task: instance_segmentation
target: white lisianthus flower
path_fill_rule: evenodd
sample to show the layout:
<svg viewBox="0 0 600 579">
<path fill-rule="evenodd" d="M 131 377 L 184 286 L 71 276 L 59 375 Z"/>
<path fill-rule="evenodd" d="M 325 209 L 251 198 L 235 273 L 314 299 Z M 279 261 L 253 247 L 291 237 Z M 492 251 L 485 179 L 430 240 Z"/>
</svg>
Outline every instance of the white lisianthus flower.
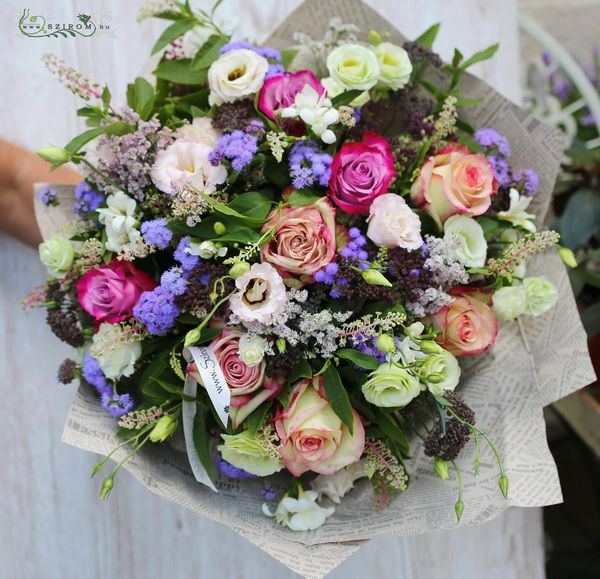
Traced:
<svg viewBox="0 0 600 579">
<path fill-rule="evenodd" d="M 333 98 L 344 92 L 346 89 L 335 81 L 332 77 L 327 77 L 320 80 L 321 85 L 325 87 L 328 98 Z M 359 107 L 365 105 L 370 99 L 370 95 L 368 91 L 364 91 L 348 104 L 353 107 Z"/>
<path fill-rule="evenodd" d="M 400 195 L 387 193 L 376 197 L 370 207 L 370 215 L 368 219 L 368 226 L 367 235 L 377 246 L 390 248 L 401 247 L 411 251 L 419 248 L 424 244 L 421 235 L 421 223 L 417 214 L 413 212 L 404 199 Z"/>
<path fill-rule="evenodd" d="M 71 269 L 75 255 L 75 251 L 72 242 L 64 237 L 57 235 L 51 237 L 39 245 L 39 256 L 42 263 L 46 266 L 48 274 L 54 277 L 59 278 L 65 277 Z"/>
<path fill-rule="evenodd" d="M 278 455 L 271 454 L 265 447 L 265 444 L 255 437 L 246 430 L 234 435 L 230 435 L 222 434 L 223 443 L 217 447 L 223 459 L 234 466 L 252 474 L 263 477 L 279 472 L 283 467 L 281 460 Z"/>
<path fill-rule="evenodd" d="M 238 49 L 226 52 L 213 62 L 208 71 L 208 82 L 210 91 L 209 98 L 209 105 L 220 105 L 227 102 L 231 102 L 251 96 L 257 93 L 263 85 L 265 75 L 269 65 L 265 58 L 248 49 Z"/>
<path fill-rule="evenodd" d="M 217 256 L 224 257 L 227 253 L 227 247 L 217 247 L 211 240 L 206 240 L 199 243 L 192 241 L 189 242 L 189 247 L 185 250 L 188 254 L 199 256 L 203 259 L 210 259 Z"/>
<path fill-rule="evenodd" d="M 384 363 L 371 373 L 368 380 L 362 386 L 362 391 L 365 398 L 368 402 L 380 407 L 404 407 L 420 394 L 421 388 L 420 381 L 407 370 L 392 363 Z"/>
<path fill-rule="evenodd" d="M 140 239 L 141 235 L 137 228 L 138 222 L 135 217 L 136 201 L 121 191 L 117 191 L 116 193 L 109 195 L 106 201 L 108 207 L 98 209 L 99 221 L 104 224 L 107 237 L 106 248 L 110 251 L 119 252 L 123 249 L 130 249 L 134 247 Z"/>
<path fill-rule="evenodd" d="M 284 108 L 281 112 L 281 118 L 299 118 L 311 128 L 312 132 L 324 142 L 328 144 L 335 142 L 336 138 L 335 133 L 328 127 L 338 122 L 340 117 L 339 113 L 336 109 L 332 108 L 332 104 L 330 99 L 318 93 L 311 85 L 305 84 L 302 90 L 295 97 L 294 105 Z"/>
<path fill-rule="evenodd" d="M 525 310 L 526 315 L 539 316 L 545 313 L 555 305 L 558 299 L 558 290 L 554 284 L 544 277 L 531 277 L 523 279 L 523 287 L 525 288 L 527 303 Z"/>
<path fill-rule="evenodd" d="M 211 148 L 211 150 L 215 148 L 220 134 L 212 125 L 211 119 L 207 117 L 197 117 L 193 119 L 192 123 L 187 123 L 178 128 L 175 133 L 176 138 L 203 144 Z"/>
<path fill-rule="evenodd" d="M 328 55 L 327 62 L 327 68 L 332 79 L 346 89 L 363 90 L 368 90 L 374 87 L 379 80 L 380 72 L 380 67 L 376 55 L 369 48 L 355 44 L 346 44 L 336 48 Z"/>
<path fill-rule="evenodd" d="M 265 354 L 267 343 L 260 335 L 250 335 L 246 334 L 239 339 L 238 344 L 238 356 L 249 368 L 260 364 Z"/>
<path fill-rule="evenodd" d="M 520 227 L 530 232 L 536 232 L 536 227 L 532 220 L 535 220 L 535 215 L 525 212 L 532 201 L 532 197 L 528 197 L 520 194 L 514 187 L 509 190 L 510 204 L 508 211 L 501 211 L 497 213 L 497 217 L 502 220 L 508 221 L 517 227 Z"/>
<path fill-rule="evenodd" d="M 319 506 L 317 503 L 318 494 L 314 491 L 310 490 L 308 491 L 301 491 L 298 500 L 291 497 L 285 497 L 280 501 L 274 514 L 272 514 L 267 505 L 263 503 L 262 510 L 264 514 L 271 517 L 275 517 L 276 522 L 280 524 L 284 524 L 293 531 L 301 531 L 316 530 L 324 524 L 327 518 L 335 512 L 335 507 L 324 508 Z"/>
<path fill-rule="evenodd" d="M 527 305 L 527 298 L 526 291 L 523 285 L 514 285 L 501 288 L 497 290 L 493 293 L 493 309 L 498 319 L 505 321 L 514 320 L 524 313 Z"/>
<path fill-rule="evenodd" d="M 164 150 L 159 152 L 151 171 L 151 178 L 158 189 L 169 195 L 173 196 L 188 187 L 211 196 L 215 191 L 217 186 L 225 182 L 227 175 L 225 167 L 221 165 L 213 166 L 209 160 L 209 154 L 213 148 L 205 144 L 179 139 Z"/>
<path fill-rule="evenodd" d="M 455 356 L 447 350 L 442 350 L 444 351 L 428 356 L 425 360 L 421 368 L 421 377 L 424 383 L 432 394 L 439 396 L 443 396 L 444 391 L 455 389 L 459 382 L 461 374 L 461 369 Z"/>
<path fill-rule="evenodd" d="M 380 72 L 378 80 L 382 84 L 393 90 L 397 90 L 403 88 L 409 82 L 412 71 L 412 64 L 406 49 L 388 42 L 384 42 L 371 48 L 375 55 L 379 64 Z"/>
<path fill-rule="evenodd" d="M 487 244 L 482 227 L 478 224 L 476 220 L 470 217 L 459 215 L 455 215 L 448 218 L 444 224 L 444 240 L 449 241 L 454 237 L 460 241 L 460 246 L 456 251 L 456 256 L 459 262 L 466 267 L 483 267 L 485 263 L 487 254 Z"/>
<path fill-rule="evenodd" d="M 123 376 L 127 377 L 132 375 L 135 370 L 135 364 L 142 354 L 142 346 L 140 341 L 126 341 L 120 339 L 122 331 L 118 324 L 111 324 L 106 322 L 101 324 L 98 330 L 94 335 L 92 341 L 91 354 L 98 362 L 106 378 L 112 380 L 116 380 Z"/>
</svg>

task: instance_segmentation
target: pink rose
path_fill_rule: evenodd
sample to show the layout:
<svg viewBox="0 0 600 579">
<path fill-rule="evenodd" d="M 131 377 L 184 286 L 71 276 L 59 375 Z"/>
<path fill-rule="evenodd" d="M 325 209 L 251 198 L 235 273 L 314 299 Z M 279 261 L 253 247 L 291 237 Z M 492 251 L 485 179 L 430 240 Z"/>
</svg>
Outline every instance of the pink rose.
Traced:
<svg viewBox="0 0 600 579">
<path fill-rule="evenodd" d="M 421 223 L 418 215 L 414 213 L 403 198 L 395 194 L 385 194 L 376 198 L 371 205 L 369 218 L 367 220 L 369 224 L 367 235 L 377 246 L 390 248 L 401 247 L 410 251 L 421 248 L 423 241 L 421 235 Z"/>
<path fill-rule="evenodd" d="M 296 382 L 292 389 L 290 405 L 287 410 L 280 410 L 275 417 L 275 427 L 280 440 L 279 452 L 287 469 L 295 476 L 299 476 L 308 470 L 330 476 L 342 468 L 359 460 L 364 450 L 365 432 L 358 413 L 354 411 L 353 433 L 350 432 L 333 410 L 325 395 L 322 375 L 311 379 L 304 379 Z"/>
<path fill-rule="evenodd" d="M 450 293 L 456 296 L 451 304 L 442 308 L 429 318 L 435 330 L 441 332 L 436 340 L 447 350 L 457 356 L 471 356 L 480 354 L 486 351 L 494 344 L 498 331 L 498 322 L 491 306 L 492 295 L 490 291 L 474 288 L 458 287 L 453 289 Z"/>
<path fill-rule="evenodd" d="M 88 271 L 79 279 L 76 286 L 79 302 L 83 309 L 88 313 L 99 323 L 105 322 L 114 324 L 131 317 L 133 308 L 137 303 L 143 291 L 152 291 L 157 285 L 153 278 L 135 267 L 128 261 L 120 261 L 115 259 L 108 264 Z"/>
<path fill-rule="evenodd" d="M 258 97 L 258 108 L 268 118 L 285 127 L 288 133 L 294 136 L 302 136 L 304 132 L 304 123 L 298 120 L 280 119 L 277 114 L 278 111 L 294 104 L 296 95 L 300 92 L 307 83 L 311 86 L 321 95 L 325 94 L 325 89 L 311 71 L 305 70 L 294 73 L 285 73 L 265 80 Z"/>
<path fill-rule="evenodd" d="M 274 235 L 263 247 L 261 251 L 262 261 L 272 264 L 285 279 L 286 275 L 306 276 L 302 281 L 307 281 L 306 277 L 311 275 L 331 261 L 335 255 L 336 247 L 335 234 L 336 236 L 335 210 L 326 198 L 322 198 L 312 205 L 301 207 L 288 207 L 273 210 L 269 216 L 269 220 L 263 227 L 264 232 L 274 228 Z M 294 284 L 294 280 L 286 279 L 287 285 Z"/>
<path fill-rule="evenodd" d="M 331 168 L 331 177 L 329 183 L 329 195 L 335 204 L 344 211 L 351 214 L 361 214 L 368 213 L 371 204 L 376 197 L 385 193 L 396 172 L 394 166 L 392 151 L 386 139 L 374 132 L 365 132 L 362 142 L 346 142 L 334 157 Z"/>
<path fill-rule="evenodd" d="M 429 158 L 423 166 L 419 177 L 412 186 L 411 194 L 413 202 L 430 214 L 441 227 L 447 218 L 455 214 L 475 216 L 485 213 L 491 205 L 491 197 L 497 193 L 498 183 L 494 176 L 492 166 L 486 158 L 473 153 L 463 145 L 451 144 Z"/>
</svg>

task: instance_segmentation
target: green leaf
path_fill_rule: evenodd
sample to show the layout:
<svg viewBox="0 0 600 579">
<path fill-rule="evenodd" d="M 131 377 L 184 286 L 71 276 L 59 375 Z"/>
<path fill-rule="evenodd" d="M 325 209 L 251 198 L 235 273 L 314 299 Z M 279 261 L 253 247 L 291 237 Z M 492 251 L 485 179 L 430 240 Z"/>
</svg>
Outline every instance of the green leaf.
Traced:
<svg viewBox="0 0 600 579">
<path fill-rule="evenodd" d="M 245 422 L 247 429 L 253 437 L 255 435 L 258 429 L 263 422 L 265 418 L 273 403 L 273 401 L 267 401 L 262 404 L 247 418 Z"/>
<path fill-rule="evenodd" d="M 155 382 L 164 390 L 172 394 L 179 396 L 183 393 L 183 384 L 177 384 L 164 380 L 153 377 L 149 378 Z"/>
<path fill-rule="evenodd" d="M 498 220 L 488 216 L 484 216 L 476 219 L 477 223 L 482 227 L 484 234 L 485 239 L 489 241 L 501 234 L 501 232 L 506 228 Z"/>
<path fill-rule="evenodd" d="M 288 383 L 292 384 L 299 380 L 303 378 L 312 378 L 313 374 L 312 368 L 306 359 L 302 358 L 292 369 L 287 379 Z"/>
<path fill-rule="evenodd" d="M 208 69 L 213 62 L 218 58 L 220 49 L 226 44 L 228 40 L 226 37 L 219 35 L 211 35 L 200 48 L 194 57 L 191 64 L 192 70 Z"/>
<path fill-rule="evenodd" d="M 571 249 L 574 250 L 587 243 L 600 229 L 600 195 L 593 190 L 581 190 L 570 197 L 563 214 L 557 222 L 557 228 L 561 235 L 562 244 Z"/>
<path fill-rule="evenodd" d="M 156 97 L 153 86 L 145 79 L 141 77 L 137 77 L 134 82 L 133 88 L 134 90 L 134 95 L 132 108 L 145 120 L 149 118 L 152 111 L 152 107 L 156 99 Z"/>
<path fill-rule="evenodd" d="M 577 267 L 577 268 L 569 270 L 568 273 L 574 296 L 577 298 L 581 293 L 586 284 L 585 273 L 585 267 Z"/>
<path fill-rule="evenodd" d="M 397 444 L 403 456 L 407 456 L 410 452 L 410 446 L 408 437 L 398 422 L 396 418 L 382 410 L 378 408 L 374 410 L 377 425 L 385 435 Z"/>
<path fill-rule="evenodd" d="M 456 47 L 454 50 L 453 58 L 451 64 L 453 69 L 454 69 L 458 68 L 463 59 L 463 55 L 460 50 L 459 51 Z"/>
<path fill-rule="evenodd" d="M 261 239 L 261 234 L 254 229 L 243 227 L 239 227 L 234 230 L 228 231 L 222 236 L 214 238 L 215 241 L 224 242 L 235 242 L 249 244 L 257 243 Z"/>
<path fill-rule="evenodd" d="M 176 21 L 165 29 L 154 45 L 151 54 L 153 55 L 172 42 L 193 28 L 198 22 L 194 19 L 183 19 Z"/>
<path fill-rule="evenodd" d="M 325 392 L 333 410 L 352 434 L 354 423 L 354 413 L 347 392 L 342 384 L 340 377 L 335 367 L 331 363 L 323 373 Z"/>
<path fill-rule="evenodd" d="M 206 470 L 212 481 L 216 479 L 216 468 L 212 456 L 210 446 L 210 441 L 211 437 L 208 426 L 208 419 L 209 412 L 204 405 L 197 403 L 196 413 L 194 418 L 193 429 L 193 439 L 194 447 L 198 455 L 199 460 Z"/>
<path fill-rule="evenodd" d="M 109 124 L 103 127 L 103 133 L 116 136 L 122 136 L 126 134 L 131 133 L 135 131 L 135 126 L 129 124 L 125 122 L 120 121 Z"/>
<path fill-rule="evenodd" d="M 107 108 L 109 107 L 111 100 L 111 93 L 107 85 L 104 88 L 101 96 L 104 107 Z"/>
<path fill-rule="evenodd" d="M 440 29 L 442 23 L 436 23 L 429 28 L 414 41 L 425 47 L 431 49 L 434 43 Z"/>
<path fill-rule="evenodd" d="M 493 57 L 497 51 L 499 47 L 498 42 L 476 53 L 461 64 L 460 69 L 465 70 L 471 66 L 479 62 L 487 60 Z"/>
<path fill-rule="evenodd" d="M 342 349 L 335 352 L 336 356 L 342 359 L 348 360 L 360 367 L 365 369 L 374 370 L 378 368 L 379 364 L 377 360 L 372 356 L 357 350 L 351 349 Z"/>
<path fill-rule="evenodd" d="M 169 366 L 170 351 L 166 349 L 155 355 L 150 363 L 145 369 L 140 377 L 140 381 L 142 392 L 146 394 L 143 390 L 147 386 L 150 392 L 154 393 L 156 390 L 156 386 L 162 390 L 163 390 L 158 383 L 158 386 L 155 379 L 159 378 Z M 152 397 L 151 394 L 147 394 Z"/>
<path fill-rule="evenodd" d="M 198 85 L 207 83 L 207 70 L 195 71 L 191 69 L 191 59 L 183 59 L 179 60 L 165 60 L 161 61 L 153 73 L 157 78 L 166 80 L 173 83 L 188 85 Z"/>
<path fill-rule="evenodd" d="M 91 129 L 87 130 L 74 138 L 65 146 L 65 149 L 68 153 L 73 154 L 77 153 L 81 148 L 104 132 L 104 127 L 98 127 Z"/>
<path fill-rule="evenodd" d="M 361 95 L 365 91 L 359 90 L 347 90 L 330 99 L 333 107 L 337 108 L 341 106 L 350 104 L 354 99 Z"/>
<path fill-rule="evenodd" d="M 271 209 L 272 203 L 272 199 L 265 193 L 257 191 L 250 191 L 236 196 L 229 202 L 229 208 L 238 212 L 244 216 L 250 218 L 262 220 L 267 216 Z"/>
<path fill-rule="evenodd" d="M 237 220 L 241 221 L 251 227 L 258 227 L 264 224 L 265 220 L 264 218 L 255 218 L 241 213 L 230 206 L 234 204 L 233 200 L 229 206 L 221 202 L 217 201 L 206 195 L 201 196 L 206 200 L 213 210 L 221 214 L 236 218 Z"/>
<path fill-rule="evenodd" d="M 288 70 L 292 63 L 298 53 L 298 49 L 292 48 L 288 48 L 281 51 L 281 64 L 285 70 Z"/>
<path fill-rule="evenodd" d="M 322 195 L 318 195 L 316 191 L 309 189 L 297 189 L 292 192 L 287 201 L 290 205 L 301 206 L 305 206 L 310 205 L 315 203 L 322 198 Z"/>
</svg>

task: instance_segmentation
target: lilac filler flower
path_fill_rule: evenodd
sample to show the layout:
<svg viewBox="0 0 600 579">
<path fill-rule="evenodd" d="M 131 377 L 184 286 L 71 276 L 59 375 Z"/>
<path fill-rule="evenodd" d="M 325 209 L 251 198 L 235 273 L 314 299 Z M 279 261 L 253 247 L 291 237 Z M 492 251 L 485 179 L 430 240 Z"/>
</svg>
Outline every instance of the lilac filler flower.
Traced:
<svg viewBox="0 0 600 579">
<path fill-rule="evenodd" d="M 102 394 L 101 401 L 102 405 L 109 413 L 112 417 L 119 417 L 127 413 L 134 408 L 134 402 L 129 394 L 118 395 L 113 392 L 112 394 Z"/>
<path fill-rule="evenodd" d="M 316 182 L 323 187 L 327 187 L 331 174 L 332 157 L 325 153 L 320 152 L 317 145 L 314 141 L 299 141 L 293 145 L 290 151 L 288 162 L 293 184 L 295 188 L 300 189 L 312 186 Z"/>
<path fill-rule="evenodd" d="M 38 193 L 39 198 L 45 206 L 55 206 L 59 205 L 58 193 L 56 190 L 49 187 L 43 187 Z"/>
<path fill-rule="evenodd" d="M 282 61 L 281 53 L 277 50 L 271 47 L 257 47 L 245 41 L 237 40 L 238 41 L 233 41 L 226 44 L 220 49 L 220 55 L 230 51 L 244 49 L 252 51 L 268 60 L 274 60 L 278 62 Z"/>
<path fill-rule="evenodd" d="M 144 324 L 150 334 L 160 334 L 170 329 L 174 324 L 177 317 L 180 313 L 179 307 L 174 302 L 175 296 L 160 286 L 151 291 L 143 292 L 138 303 L 134 307 L 133 312 L 135 319 Z"/>
<path fill-rule="evenodd" d="M 496 152 L 501 156 L 506 158 L 510 157 L 510 145 L 508 139 L 491 128 L 485 128 L 478 131 L 474 134 L 475 141 L 480 145 L 486 154 Z"/>
<path fill-rule="evenodd" d="M 183 295 L 187 289 L 187 278 L 182 269 L 175 267 L 164 272 L 161 277 L 161 287 L 170 293 L 176 296 Z"/>
<path fill-rule="evenodd" d="M 353 227 L 348 232 L 351 239 L 347 245 L 341 249 L 340 254 L 342 257 L 349 261 L 358 261 L 357 267 L 361 269 L 369 269 L 369 265 L 361 262 L 367 261 L 369 256 L 367 252 L 364 248 L 368 242 L 357 227 Z"/>
<path fill-rule="evenodd" d="M 174 253 L 174 257 L 181 265 L 181 269 L 185 272 L 191 272 L 198 265 L 200 258 L 191 254 L 187 251 L 190 247 L 190 240 L 189 235 L 181 239 Z"/>
<path fill-rule="evenodd" d="M 86 218 L 88 213 L 96 210 L 101 205 L 104 200 L 104 195 L 91 187 L 86 181 L 83 181 L 76 186 L 74 194 L 75 199 L 74 210 L 82 219 Z"/>
<path fill-rule="evenodd" d="M 254 134 L 248 133 L 240 129 L 220 136 L 215 149 L 209 155 L 209 160 L 213 166 L 217 166 L 222 159 L 230 160 L 232 168 L 238 173 L 251 163 L 258 150 L 258 137 Z"/>
<path fill-rule="evenodd" d="M 161 218 L 142 223 L 141 230 L 145 242 L 149 244 L 154 245 L 160 249 L 165 249 L 169 244 L 173 236 L 172 231 L 167 226 L 167 221 L 165 218 Z"/>
<path fill-rule="evenodd" d="M 514 180 L 518 183 L 522 182 L 522 190 L 525 195 L 529 197 L 533 196 L 537 191 L 539 184 L 539 177 L 536 171 L 530 168 L 528 168 L 514 175 Z"/>
<path fill-rule="evenodd" d="M 100 395 L 109 394 L 110 396 L 113 392 L 113 387 L 107 381 L 101 369 L 99 364 L 95 358 L 87 354 L 83 361 L 82 368 L 82 374 L 85 381 L 94 387 Z"/>
<path fill-rule="evenodd" d="M 266 80 L 272 77 L 277 76 L 284 74 L 285 70 L 285 68 L 280 64 L 269 64 L 269 66 L 266 73 L 264 78 Z"/>
<path fill-rule="evenodd" d="M 505 158 L 498 154 L 491 154 L 488 158 L 493 170 L 495 176 L 501 186 L 508 186 L 512 182 L 511 171 L 510 167 L 508 163 Z"/>
</svg>

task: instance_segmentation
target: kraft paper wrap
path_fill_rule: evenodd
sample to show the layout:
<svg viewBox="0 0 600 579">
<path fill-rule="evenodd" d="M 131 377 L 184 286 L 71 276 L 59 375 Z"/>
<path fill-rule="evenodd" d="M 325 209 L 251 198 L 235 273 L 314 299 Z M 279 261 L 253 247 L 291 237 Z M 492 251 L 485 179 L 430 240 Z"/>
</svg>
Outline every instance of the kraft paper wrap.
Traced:
<svg viewBox="0 0 600 579">
<path fill-rule="evenodd" d="M 490 450 L 483 445 L 480 474 L 472 476 L 473 447 L 468 445 L 457 462 L 463 472 L 465 510 L 459 526 L 478 524 L 491 520 L 509 506 L 536 507 L 560 503 L 562 498 L 557 470 L 547 444 L 542 408 L 595 380 L 585 338 L 565 268 L 554 251 L 532 260 L 527 275 L 545 275 L 557 285 L 560 295 L 558 306 L 540 318 L 524 317 L 522 322 L 503 324 L 496 343 L 488 354 L 461 362 L 464 371 L 460 389 L 469 405 L 476 411 L 478 424 L 487 431 L 502 455 L 510 482 L 509 499 L 504 499 L 498 489 L 498 470 Z M 414 454 L 407 464 L 413 484 L 383 512 L 374 512 L 371 485 L 363 478 L 322 527 L 314 532 L 297 533 L 277 525 L 261 513 L 260 479 L 240 482 L 222 477 L 217 482 L 218 494 L 195 482 L 182 444 L 150 446 L 125 465 L 127 469 L 149 490 L 231 528 L 299 574 L 309 579 L 320 579 L 370 539 L 382 536 L 407 536 L 457 528 L 453 506 L 456 499 L 456 480 L 442 481 L 433 472 L 431 460 L 423 455 L 421 445 L 414 441 Z M 563 138 L 558 131 L 536 120 L 530 113 L 514 105 L 481 80 L 467 74 L 462 86 L 465 98 L 485 98 L 485 104 L 466 110 L 465 119 L 475 127 L 493 127 L 510 138 L 515 168 L 533 167 L 540 176 L 540 188 L 532 206 L 541 224 L 546 213 L 562 155 Z M 390 41 L 401 44 L 405 38 L 386 21 L 359 0 L 330 1 L 308 0 L 287 18 L 265 44 L 281 48 L 289 45 L 295 31 L 307 31 L 315 38 L 321 38 L 329 19 L 338 15 L 360 27 L 363 40 L 370 29 L 389 34 Z M 116 444 L 116 421 L 102 409 L 94 392 L 80 386 L 70 410 L 63 434 L 64 443 L 105 456 Z M 68 200 L 56 208 L 43 206 L 36 197 L 36 212 L 44 238 L 60 230 L 72 216 Z M 73 187 L 59 186 L 60 195 L 72 197 Z"/>
</svg>

